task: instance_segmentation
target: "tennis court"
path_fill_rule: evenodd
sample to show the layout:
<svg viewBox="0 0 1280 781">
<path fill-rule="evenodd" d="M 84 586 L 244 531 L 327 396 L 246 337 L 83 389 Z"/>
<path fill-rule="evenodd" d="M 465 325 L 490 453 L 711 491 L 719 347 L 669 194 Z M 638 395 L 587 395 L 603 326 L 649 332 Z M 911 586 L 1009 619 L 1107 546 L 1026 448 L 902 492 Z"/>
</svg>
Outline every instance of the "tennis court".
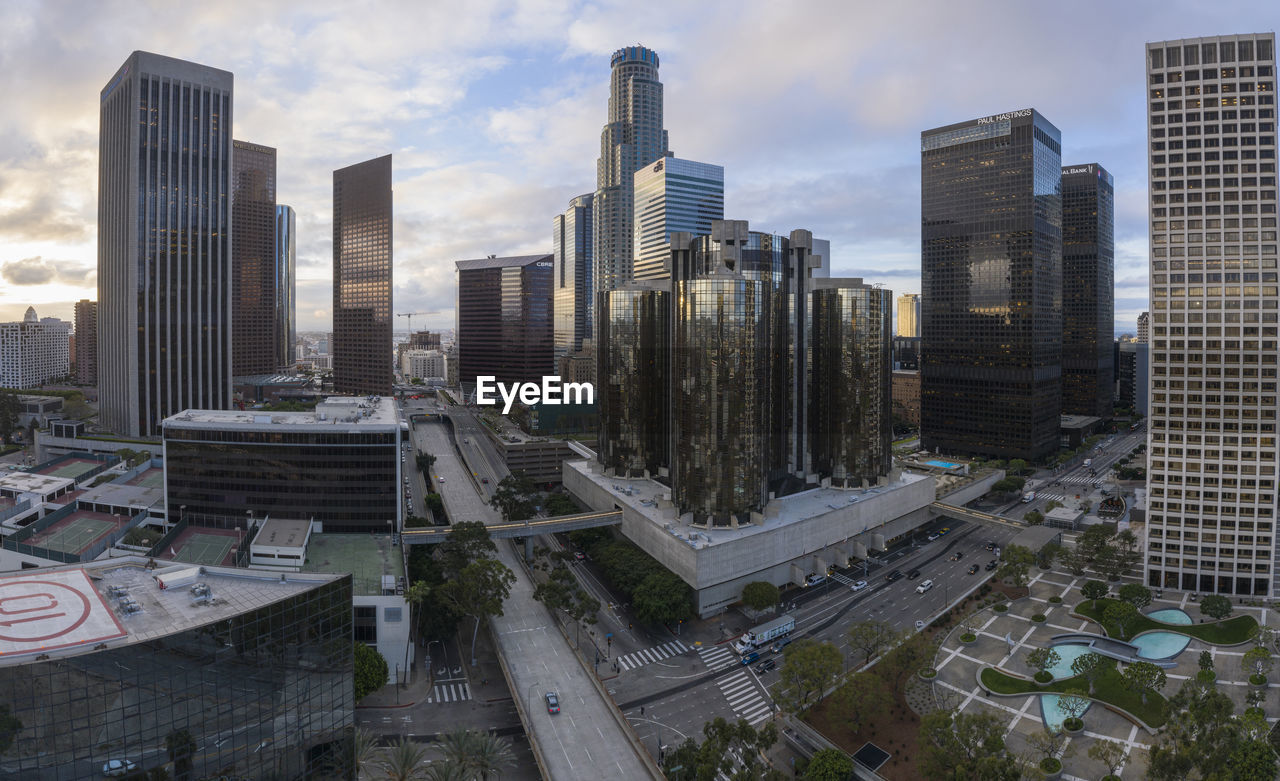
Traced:
<svg viewBox="0 0 1280 781">
<path fill-rule="evenodd" d="M 229 553 L 232 546 L 236 540 L 235 536 L 202 533 L 196 532 L 187 537 L 181 547 L 177 549 L 174 556 L 175 560 L 188 563 L 206 565 L 217 565 L 222 563 Z"/>
<path fill-rule="evenodd" d="M 65 553 L 78 554 L 111 529 L 117 525 L 111 521 L 89 518 L 75 518 L 46 536 L 36 535 L 30 540 L 30 544 Z"/>
<path fill-rule="evenodd" d="M 149 488 L 164 488 L 164 473 L 162 469 L 153 468 L 147 470 L 128 482 L 132 485 Z"/>
<path fill-rule="evenodd" d="M 40 474 L 45 474 L 49 476 L 75 479 L 101 465 L 98 461 L 83 459 L 71 459 L 52 468 L 40 470 Z"/>
</svg>

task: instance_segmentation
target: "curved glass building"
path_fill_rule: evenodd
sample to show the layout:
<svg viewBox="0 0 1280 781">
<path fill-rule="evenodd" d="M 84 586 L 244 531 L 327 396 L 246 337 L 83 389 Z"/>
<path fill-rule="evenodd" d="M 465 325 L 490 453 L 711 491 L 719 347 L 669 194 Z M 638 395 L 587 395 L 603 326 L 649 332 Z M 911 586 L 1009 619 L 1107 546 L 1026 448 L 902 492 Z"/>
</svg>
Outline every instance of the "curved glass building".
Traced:
<svg viewBox="0 0 1280 781">
<path fill-rule="evenodd" d="M 812 380 L 809 420 L 814 471 L 830 478 L 832 486 L 855 487 L 876 483 L 879 477 L 888 473 L 892 467 L 891 376 L 890 346 L 891 336 L 891 291 L 863 284 L 861 279 L 816 279 L 810 295 L 812 338 L 811 366 Z"/>
<path fill-rule="evenodd" d="M 601 428 L 599 450 L 602 463 L 612 473 L 623 476 L 657 476 L 668 465 L 668 380 L 671 339 L 671 293 L 663 284 L 636 282 L 621 288 L 601 293 L 598 308 L 603 326 L 597 347 L 600 370 L 597 382 Z"/>
</svg>

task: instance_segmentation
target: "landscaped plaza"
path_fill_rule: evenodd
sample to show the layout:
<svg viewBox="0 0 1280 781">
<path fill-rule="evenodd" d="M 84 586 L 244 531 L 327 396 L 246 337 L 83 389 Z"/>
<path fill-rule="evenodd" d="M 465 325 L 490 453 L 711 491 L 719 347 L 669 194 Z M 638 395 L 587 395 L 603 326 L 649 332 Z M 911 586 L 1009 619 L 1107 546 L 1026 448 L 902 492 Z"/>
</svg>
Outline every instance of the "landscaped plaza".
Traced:
<svg viewBox="0 0 1280 781">
<path fill-rule="evenodd" d="M 1094 653 L 1093 698 L 1083 716 L 1083 731 L 1065 730 L 1058 742 L 1063 778 L 1100 779 L 1112 770 L 1089 754 L 1090 747 L 1102 740 L 1115 741 L 1129 753 L 1118 773 L 1123 778 L 1147 778 L 1148 752 L 1167 716 L 1166 702 L 1189 680 L 1195 680 L 1204 663 L 1212 661 L 1211 688 L 1230 697 L 1237 715 L 1245 712 L 1254 691 L 1269 724 L 1280 717 L 1280 685 L 1272 675 L 1264 687 L 1252 685 L 1241 659 L 1256 645 L 1251 638 L 1256 622 L 1271 627 L 1280 625 L 1271 609 L 1233 605 L 1231 617 L 1217 625 L 1186 592 L 1168 593 L 1137 610 L 1119 606 L 1119 588 L 1137 582 L 1135 577 L 1108 583 L 1107 595 L 1095 601 L 1081 591 L 1090 580 L 1106 580 L 1094 572 L 1078 576 L 1059 568 L 1044 570 L 1031 568 L 1028 597 L 980 609 L 945 635 L 935 659 L 934 693 L 940 707 L 952 707 L 965 714 L 988 712 L 1007 723 L 1006 743 L 1010 752 L 1040 760 L 1045 754 L 1046 718 L 1057 732 L 1067 714 L 1060 712 L 1058 697 L 1026 691 L 1090 691 L 1089 679 L 1076 674 L 1089 665 L 1073 664 L 1077 658 Z M 1038 668 L 1029 663 L 1029 656 L 1054 677 L 1045 684 L 1035 683 Z M 1166 677 L 1163 688 L 1141 685 L 1144 671 L 1151 682 Z M 1055 652 L 1047 659 L 1035 660 L 1035 651 L 1050 648 Z M 1101 618 L 1108 628 L 1082 616 L 1082 611 Z M 1122 671 L 1135 666 L 1141 668 L 1126 676 Z"/>
</svg>

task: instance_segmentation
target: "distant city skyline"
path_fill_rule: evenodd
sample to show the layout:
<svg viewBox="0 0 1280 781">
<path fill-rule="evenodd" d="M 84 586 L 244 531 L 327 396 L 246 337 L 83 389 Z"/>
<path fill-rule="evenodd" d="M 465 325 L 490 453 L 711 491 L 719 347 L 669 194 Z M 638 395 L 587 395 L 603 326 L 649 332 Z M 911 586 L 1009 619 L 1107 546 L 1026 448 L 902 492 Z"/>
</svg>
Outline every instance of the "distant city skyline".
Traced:
<svg viewBox="0 0 1280 781">
<path fill-rule="evenodd" d="M 900 293 L 920 290 L 918 135 L 961 116 L 985 115 L 1035 105 L 1071 138 L 1071 160 L 1104 160 L 1116 181 L 1116 333 L 1133 332 L 1136 314 L 1148 308 L 1145 131 L 1141 42 L 1254 28 L 1256 3 L 1221 6 L 1087 3 L 1055 8 L 929 4 L 923 25 L 920 3 L 866 15 L 864 9 L 756 4 L 686 8 L 658 2 L 644 8 L 569 2 L 532 11 L 458 12 L 430 4 L 370 21 L 351 11 L 252 6 L 257 26 L 244 29 L 245 4 L 230 3 L 199 12 L 199 37 L 174 32 L 195 29 L 181 8 L 126 15 L 108 6 L 35 5 L 13 8 L 3 38 L 9 61 L 2 78 L 13 98 L 0 109 L 0 321 L 19 320 L 31 304 L 43 315 L 72 320 L 75 300 L 96 298 L 97 110 L 102 78 L 138 48 L 231 71 L 237 82 L 236 134 L 279 149 L 278 198 L 297 209 L 298 331 L 332 328 L 330 171 L 353 160 L 396 154 L 396 305 L 404 311 L 436 311 L 418 325 L 439 330 L 453 324 L 453 260 L 551 252 L 546 223 L 577 195 L 592 190 L 608 91 L 609 54 L 621 46 L 644 44 L 661 56 L 665 126 L 679 155 L 725 165 L 725 210 L 772 231 L 800 225 L 832 240 L 832 275 L 857 276 Z M 743 60 L 735 42 L 761 26 L 809 41 L 797 57 Z M 996 47 L 1027 66 L 995 79 L 973 52 Z M 443 24 L 454 34 L 424 44 L 416 31 Z M 783 100 L 791 110 L 762 115 L 757 106 Z M 339 62 L 329 56 L 336 46 L 349 54 Z M 1085 43 L 1074 31 L 1088 27 Z"/>
</svg>

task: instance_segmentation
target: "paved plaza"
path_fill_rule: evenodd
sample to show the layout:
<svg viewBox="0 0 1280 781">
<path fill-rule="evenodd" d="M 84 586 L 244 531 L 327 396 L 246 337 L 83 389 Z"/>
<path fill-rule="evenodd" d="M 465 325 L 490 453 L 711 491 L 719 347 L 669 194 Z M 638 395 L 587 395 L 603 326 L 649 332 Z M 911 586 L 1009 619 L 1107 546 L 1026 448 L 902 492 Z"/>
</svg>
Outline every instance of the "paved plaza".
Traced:
<svg viewBox="0 0 1280 781">
<path fill-rule="evenodd" d="M 1028 651 L 1049 646 L 1053 635 L 1078 632 L 1103 634 L 1099 625 L 1072 613 L 1073 607 L 1085 600 L 1078 589 L 1096 574 L 1077 576 L 1059 570 L 1043 571 L 1033 568 L 1029 597 L 1013 601 L 1005 614 L 988 607 L 975 613 L 971 622 L 978 639 L 971 646 L 959 642 L 963 627 L 953 629 L 942 644 L 935 662 L 939 672 L 933 690 L 941 707 L 953 706 L 968 713 L 987 711 L 1007 720 L 1007 744 L 1014 753 L 1030 752 L 1025 736 L 1044 729 L 1040 694 L 1007 696 L 994 694 L 979 684 L 978 675 L 982 667 L 995 666 L 1009 673 L 1030 677 L 1036 672 L 1025 662 Z M 1148 751 L 1156 735 L 1096 701 L 1083 716 L 1085 732 L 1068 738 L 1063 779 L 1099 779 L 1108 769 L 1086 756 L 1090 746 L 1101 738 L 1122 743 L 1131 752 L 1121 777 L 1144 778 Z M 1194 638 L 1174 660 L 1177 665 L 1167 670 L 1168 682 L 1161 694 L 1169 699 L 1198 671 L 1198 658 L 1204 649 L 1213 654 L 1218 690 L 1227 693 L 1237 705 L 1237 714 L 1244 711 L 1249 684 L 1240 666 L 1241 656 L 1252 644 L 1231 647 L 1215 646 Z M 1142 612 L 1181 607 L 1198 624 L 1203 617 L 1189 595 L 1180 592 L 1155 601 Z M 1280 684 L 1270 682 L 1264 708 L 1271 723 L 1280 718 L 1280 699 L 1275 692 Z M 1237 606 L 1233 615 L 1249 614 L 1265 625 L 1277 626 L 1273 610 Z M 1112 596 L 1122 584 L 1136 581 L 1131 578 L 1112 584 Z M 1042 613 L 1047 619 L 1039 624 L 1031 618 Z M 1061 604 L 1049 602 L 1052 597 L 1061 597 Z"/>
</svg>

